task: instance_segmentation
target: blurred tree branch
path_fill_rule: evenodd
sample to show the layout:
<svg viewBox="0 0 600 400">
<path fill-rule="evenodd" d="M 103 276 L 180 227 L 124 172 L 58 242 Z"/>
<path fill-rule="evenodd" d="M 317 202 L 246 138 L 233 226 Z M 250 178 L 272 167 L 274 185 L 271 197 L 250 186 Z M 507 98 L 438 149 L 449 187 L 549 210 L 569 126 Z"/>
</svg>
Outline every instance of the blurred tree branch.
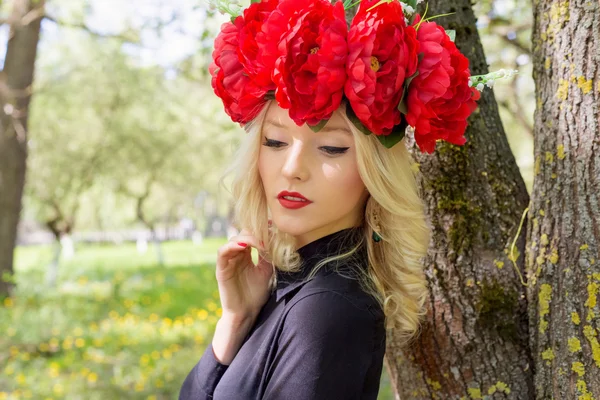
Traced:
<svg viewBox="0 0 600 400">
<path fill-rule="evenodd" d="M 43 18 L 56 24 L 60 26 L 65 27 L 74 28 L 83 30 L 96 37 L 117 39 L 132 44 L 140 45 L 140 39 L 138 34 L 130 30 L 119 34 L 101 33 L 94 30 L 85 24 L 83 23 L 76 23 L 59 20 L 51 16 L 52 15 L 45 14 Z"/>
<path fill-rule="evenodd" d="M 518 81 L 517 79 L 511 80 L 510 89 L 511 87 L 510 93 L 513 100 L 513 107 L 506 100 L 499 102 L 499 104 L 513 114 L 525 129 L 529 135 L 533 138 L 534 130 L 533 124 L 527 116 L 525 112 L 525 108 L 521 100 L 521 93 L 519 92 Z M 514 69 L 518 69 L 519 65 L 515 62 Z"/>
<path fill-rule="evenodd" d="M 492 18 L 489 25 L 490 32 L 498 36 L 506 43 L 516 48 L 523 53 L 532 56 L 532 51 L 529 43 L 525 44 L 518 40 L 518 34 L 521 32 L 531 30 L 532 26 L 530 23 L 523 24 L 514 26 L 511 21 L 500 18 Z M 515 35 L 514 39 L 510 38 L 511 33 Z"/>
</svg>

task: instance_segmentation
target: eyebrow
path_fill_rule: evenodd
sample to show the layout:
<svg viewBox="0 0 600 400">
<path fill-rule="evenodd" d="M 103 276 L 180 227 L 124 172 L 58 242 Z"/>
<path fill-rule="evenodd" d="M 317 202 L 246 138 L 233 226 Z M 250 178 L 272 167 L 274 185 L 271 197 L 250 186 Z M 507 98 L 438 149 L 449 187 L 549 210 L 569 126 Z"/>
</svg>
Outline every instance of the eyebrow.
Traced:
<svg viewBox="0 0 600 400">
<path fill-rule="evenodd" d="M 331 127 L 325 126 L 318 133 L 323 132 L 340 131 L 346 134 L 351 135 L 351 133 L 349 129 L 345 127 L 334 127 L 336 126 Z M 273 120 L 266 120 L 264 124 L 267 125 L 271 125 L 277 128 L 288 129 L 286 126 L 277 121 Z"/>
</svg>

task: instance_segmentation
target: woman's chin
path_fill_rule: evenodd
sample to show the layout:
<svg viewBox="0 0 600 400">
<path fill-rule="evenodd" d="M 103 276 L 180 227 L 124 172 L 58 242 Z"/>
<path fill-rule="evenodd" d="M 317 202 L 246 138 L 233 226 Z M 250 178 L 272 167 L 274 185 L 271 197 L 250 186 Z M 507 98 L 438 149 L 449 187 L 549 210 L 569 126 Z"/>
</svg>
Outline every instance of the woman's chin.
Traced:
<svg viewBox="0 0 600 400">
<path fill-rule="evenodd" d="M 309 230 L 304 221 L 297 218 L 274 218 L 273 223 L 276 228 L 280 232 L 294 236 L 299 236 L 305 233 Z"/>
</svg>

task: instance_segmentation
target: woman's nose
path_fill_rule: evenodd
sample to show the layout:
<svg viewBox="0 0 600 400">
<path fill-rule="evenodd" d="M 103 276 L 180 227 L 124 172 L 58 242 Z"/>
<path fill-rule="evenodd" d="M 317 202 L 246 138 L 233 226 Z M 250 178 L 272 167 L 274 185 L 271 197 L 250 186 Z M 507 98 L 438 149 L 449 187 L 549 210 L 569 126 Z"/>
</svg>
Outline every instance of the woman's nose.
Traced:
<svg viewBox="0 0 600 400">
<path fill-rule="evenodd" d="M 282 169 L 282 173 L 286 178 L 291 180 L 298 179 L 303 181 L 307 179 L 309 175 L 308 166 L 308 156 L 301 142 L 296 142 L 291 146 L 286 155 L 285 162 Z"/>
</svg>

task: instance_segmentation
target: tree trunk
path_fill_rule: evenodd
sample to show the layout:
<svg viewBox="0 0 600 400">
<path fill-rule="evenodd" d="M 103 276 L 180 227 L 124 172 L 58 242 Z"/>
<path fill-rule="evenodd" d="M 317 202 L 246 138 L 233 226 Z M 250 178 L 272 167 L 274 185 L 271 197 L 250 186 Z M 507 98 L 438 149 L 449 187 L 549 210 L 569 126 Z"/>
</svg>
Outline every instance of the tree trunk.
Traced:
<svg viewBox="0 0 600 400">
<path fill-rule="evenodd" d="M 471 116 L 466 134 L 467 142 L 465 147 L 439 142 L 435 153 L 431 155 L 414 152 L 422 174 L 421 184 L 433 235 L 432 246 L 424 263 L 431 291 L 428 315 L 422 330 L 413 345 L 399 350 L 390 331 L 385 362 L 398 399 L 404 400 L 425 399 L 481 399 L 485 398 L 530 399 L 534 397 L 532 360 L 529 352 L 526 293 L 520 277 L 523 273 L 523 257 L 516 258 L 517 267 L 509 259 L 509 249 L 518 232 L 523 213 L 529 201 L 527 191 L 506 138 L 492 91 L 485 89 L 478 110 Z M 453 12 L 457 14 L 435 20 L 447 29 L 456 29 L 456 43 L 469 60 L 472 75 L 488 73 L 484 54 L 469 0 L 429 2 L 429 16 Z M 521 229 L 516 242 L 518 253 L 524 253 L 525 229 Z"/>
<path fill-rule="evenodd" d="M 13 257 L 25 178 L 27 151 L 27 128 L 28 110 L 31 97 L 35 62 L 41 22 L 44 12 L 44 0 L 13 0 L 13 13 L 10 19 L 11 23 L 4 68 L 0 75 L 0 147 L 0 297 L 8 295 L 12 285 L 8 278 L 13 276 Z"/>
<path fill-rule="evenodd" d="M 597 303 L 597 296 L 600 285 L 600 95 L 600 6 L 598 1 L 575 0 L 570 2 L 550 0 L 533 2 L 534 22 L 533 36 L 534 68 L 537 105 L 535 115 L 535 176 L 529 213 L 526 264 L 533 281 L 528 291 L 530 340 L 535 367 L 536 399 L 600 399 L 600 347 L 598 334 L 600 309 Z"/>
</svg>

